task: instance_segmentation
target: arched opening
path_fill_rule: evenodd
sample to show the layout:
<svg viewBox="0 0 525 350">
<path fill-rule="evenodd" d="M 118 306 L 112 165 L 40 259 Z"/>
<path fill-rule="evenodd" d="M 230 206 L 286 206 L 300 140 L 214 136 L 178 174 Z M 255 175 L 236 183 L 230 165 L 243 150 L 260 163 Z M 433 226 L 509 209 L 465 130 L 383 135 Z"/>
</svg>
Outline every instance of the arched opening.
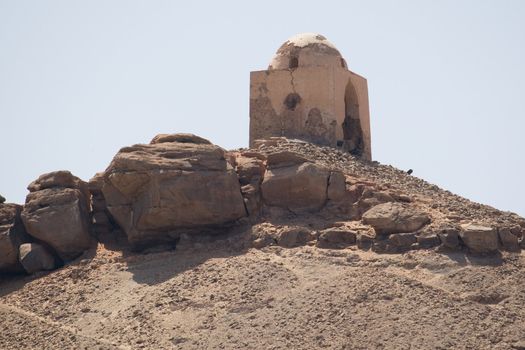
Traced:
<svg viewBox="0 0 525 350">
<path fill-rule="evenodd" d="M 292 69 L 297 68 L 299 64 L 298 62 L 298 58 L 296 57 L 291 57 L 289 63 L 289 68 Z"/>
<path fill-rule="evenodd" d="M 284 104 L 288 110 L 294 111 L 297 106 L 301 101 L 301 98 L 299 94 L 295 93 L 291 93 L 287 95 L 283 103 L 285 103 Z"/>
<path fill-rule="evenodd" d="M 359 112 L 359 105 L 356 90 L 349 79 L 345 91 L 345 117 L 342 124 L 343 132 L 342 149 L 356 156 L 362 156 L 364 151 L 363 131 L 362 130 Z"/>
</svg>

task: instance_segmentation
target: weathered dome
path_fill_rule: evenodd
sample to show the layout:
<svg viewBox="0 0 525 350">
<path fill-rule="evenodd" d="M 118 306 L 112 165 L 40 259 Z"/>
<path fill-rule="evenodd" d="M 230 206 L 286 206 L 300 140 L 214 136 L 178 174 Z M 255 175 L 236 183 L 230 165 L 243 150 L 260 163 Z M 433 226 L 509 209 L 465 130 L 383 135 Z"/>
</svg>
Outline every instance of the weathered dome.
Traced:
<svg viewBox="0 0 525 350">
<path fill-rule="evenodd" d="M 347 68 L 345 60 L 335 46 L 322 35 L 313 33 L 303 33 L 294 36 L 289 39 L 278 49 L 269 66 L 269 69 L 285 69 L 301 67 L 318 66 L 327 66 Z"/>
</svg>

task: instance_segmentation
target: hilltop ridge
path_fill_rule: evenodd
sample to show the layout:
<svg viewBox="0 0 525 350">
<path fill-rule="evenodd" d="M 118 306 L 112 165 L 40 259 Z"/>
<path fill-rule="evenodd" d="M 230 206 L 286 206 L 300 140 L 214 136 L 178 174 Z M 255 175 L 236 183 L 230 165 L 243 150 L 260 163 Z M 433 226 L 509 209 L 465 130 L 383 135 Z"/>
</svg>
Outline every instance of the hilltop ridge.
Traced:
<svg viewBox="0 0 525 350">
<path fill-rule="evenodd" d="M 525 349 L 521 325 L 525 319 L 520 281 L 525 277 L 523 253 L 525 220 L 518 215 L 475 203 L 390 166 L 362 160 L 340 150 L 279 137 L 257 141 L 253 148 L 227 151 L 193 134 L 157 135 L 149 145 L 122 147 L 106 170 L 86 183 L 66 171 L 45 174 L 30 184 L 27 205 L 0 204 L 0 247 L 4 272 L 18 273 L 0 278 L 0 311 L 4 331 L 0 336 L 1 348 L 127 349 L 218 348 L 319 348 L 366 349 L 434 348 Z"/>
</svg>

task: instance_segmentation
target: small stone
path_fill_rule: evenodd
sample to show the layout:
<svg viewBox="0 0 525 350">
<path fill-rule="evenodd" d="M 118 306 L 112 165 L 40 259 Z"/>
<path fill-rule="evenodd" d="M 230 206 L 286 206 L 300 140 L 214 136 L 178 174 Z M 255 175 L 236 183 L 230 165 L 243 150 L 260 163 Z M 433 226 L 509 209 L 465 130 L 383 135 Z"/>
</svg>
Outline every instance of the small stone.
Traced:
<svg viewBox="0 0 525 350">
<path fill-rule="evenodd" d="M 356 243 L 357 232 L 347 229 L 343 227 L 338 228 L 331 228 L 321 231 L 317 241 L 316 246 L 320 248 L 343 248 Z"/>
<path fill-rule="evenodd" d="M 304 245 L 309 241 L 315 239 L 315 236 L 310 229 L 303 227 L 288 227 L 283 229 L 278 233 L 277 240 L 277 245 L 288 248 Z"/>
<path fill-rule="evenodd" d="M 370 248 L 373 244 L 376 237 L 375 233 L 371 232 L 367 233 L 363 232 L 361 232 L 357 235 L 356 239 L 357 247 L 365 250 Z"/>
<path fill-rule="evenodd" d="M 19 259 L 26 272 L 30 274 L 40 271 L 49 270 L 53 270 L 56 266 L 55 258 L 53 256 L 45 247 L 37 243 L 26 243 L 19 246 Z"/>
<path fill-rule="evenodd" d="M 411 249 L 413 245 L 417 242 L 416 233 L 398 233 L 396 234 L 392 234 L 384 241 L 385 245 L 385 252 L 394 253 L 398 253 L 406 251 Z"/>
<path fill-rule="evenodd" d="M 420 248 L 431 248 L 439 246 L 441 243 L 440 238 L 439 238 L 437 233 L 433 232 L 426 232 L 426 231 L 421 233 L 421 234 L 417 236 L 417 242 Z"/>
</svg>

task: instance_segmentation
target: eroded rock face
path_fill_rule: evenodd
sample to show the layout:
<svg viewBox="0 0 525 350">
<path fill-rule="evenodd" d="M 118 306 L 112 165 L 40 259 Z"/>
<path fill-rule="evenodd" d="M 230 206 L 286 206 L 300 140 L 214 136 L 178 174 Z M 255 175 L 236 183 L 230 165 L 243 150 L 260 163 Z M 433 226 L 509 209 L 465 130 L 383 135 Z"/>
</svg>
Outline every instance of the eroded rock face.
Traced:
<svg viewBox="0 0 525 350">
<path fill-rule="evenodd" d="M 137 246 L 157 243 L 176 239 L 182 232 L 189 233 L 201 230 L 218 228 L 233 222 L 247 215 L 242 196 L 239 181 L 234 169 L 225 159 L 225 151 L 221 148 L 184 133 L 184 137 L 165 135 L 153 138 L 153 144 L 145 145 L 141 144 L 123 148 L 119 151 L 106 171 L 102 190 L 110 213 L 127 235 L 129 242 Z"/>
<path fill-rule="evenodd" d="M 91 196 L 91 220 L 93 233 L 97 240 L 102 243 L 115 243 L 123 236 L 107 208 L 105 197 L 102 192 L 102 188 L 104 183 L 103 173 L 98 173 L 88 181 L 88 186 Z"/>
<path fill-rule="evenodd" d="M 236 171 L 238 175 L 242 193 L 247 211 L 252 218 L 256 218 L 258 216 L 262 203 L 260 186 L 264 176 L 265 169 L 265 157 L 260 154 L 256 153 L 245 152 L 237 155 L 235 158 Z"/>
<path fill-rule="evenodd" d="M 264 201 L 267 205 L 286 208 L 292 211 L 316 211 L 323 207 L 327 199 L 327 190 L 329 174 L 328 170 L 316 164 L 305 162 L 304 158 L 290 152 L 280 152 L 268 156 L 267 167 L 261 187 Z"/>
<path fill-rule="evenodd" d="M 42 175 L 27 187 L 31 191 L 26 198 L 26 203 L 21 215 L 25 228 L 30 235 L 46 243 L 55 250 L 62 260 L 67 261 L 73 259 L 81 254 L 91 246 L 92 240 L 89 228 L 89 193 L 87 189 L 87 184 L 67 171 L 59 171 Z"/>
<path fill-rule="evenodd" d="M 427 213 L 423 211 L 404 203 L 388 202 L 373 207 L 363 214 L 362 221 L 366 224 L 373 226 L 377 233 L 382 234 L 404 233 L 413 232 L 421 228 L 430 222 L 430 219 Z"/>
<path fill-rule="evenodd" d="M 18 249 L 20 244 L 27 240 L 26 234 L 20 218 L 22 207 L 15 204 L 0 204 L 0 272 L 11 273 L 21 272 L 22 270 L 18 260 Z"/>
<path fill-rule="evenodd" d="M 56 266 L 55 259 L 53 255 L 45 247 L 40 244 L 36 243 L 25 243 L 20 246 L 19 251 L 19 258 L 22 265 L 27 273 L 31 274 L 40 271 L 49 270 L 53 270 Z"/>
<path fill-rule="evenodd" d="M 460 237 L 468 248 L 473 252 L 480 253 L 487 253 L 495 251 L 498 249 L 499 242 L 498 239 L 498 234 L 497 230 L 491 227 L 484 226 L 470 223 L 472 224 L 467 224 L 461 225 Z"/>
</svg>

